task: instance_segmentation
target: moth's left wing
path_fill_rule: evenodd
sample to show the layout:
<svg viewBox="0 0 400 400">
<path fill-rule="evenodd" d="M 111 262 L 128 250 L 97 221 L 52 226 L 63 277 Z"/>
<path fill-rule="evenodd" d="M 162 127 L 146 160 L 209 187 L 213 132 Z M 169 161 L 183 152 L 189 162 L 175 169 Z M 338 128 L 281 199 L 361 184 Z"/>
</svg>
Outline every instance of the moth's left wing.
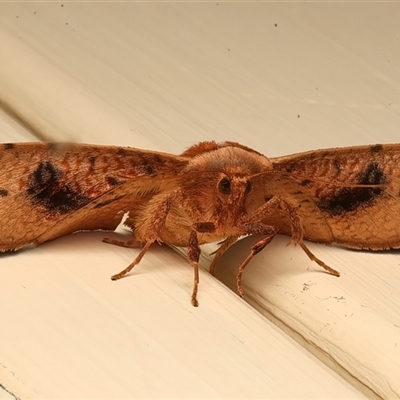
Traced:
<svg viewBox="0 0 400 400">
<path fill-rule="evenodd" d="M 400 248 L 400 144 L 365 146 L 320 150 L 278 158 L 271 160 L 273 170 L 277 175 L 282 176 L 295 182 L 299 190 L 298 199 L 304 196 L 308 196 L 314 204 L 314 211 L 305 214 L 302 220 L 309 240 L 327 242 L 324 238 L 319 236 L 318 230 L 314 231 L 312 225 L 316 219 L 325 221 L 332 233 L 332 241 L 350 248 L 380 250 L 394 248 Z"/>
</svg>

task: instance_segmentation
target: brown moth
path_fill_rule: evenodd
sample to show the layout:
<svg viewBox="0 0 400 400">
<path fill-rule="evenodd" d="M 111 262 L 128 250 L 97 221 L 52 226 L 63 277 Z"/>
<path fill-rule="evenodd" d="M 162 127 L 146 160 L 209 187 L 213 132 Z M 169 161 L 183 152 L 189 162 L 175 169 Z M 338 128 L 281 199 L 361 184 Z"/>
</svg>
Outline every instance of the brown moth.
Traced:
<svg viewBox="0 0 400 400">
<path fill-rule="evenodd" d="M 292 236 L 292 242 L 299 244 L 309 257 L 333 275 L 340 275 L 314 256 L 304 243 L 303 239 L 325 243 L 337 243 L 349 248 L 379 250 L 400 247 L 400 227 L 394 218 L 400 205 L 398 198 L 400 190 L 398 163 L 400 156 L 400 145 L 378 145 L 321 150 L 275 158 L 268 158 L 249 148 L 233 142 L 203 142 L 188 149 L 180 156 L 131 148 L 74 144 L 53 144 L 37 143 L 3 144 L 0 148 L 0 251 L 17 250 L 28 245 L 36 245 L 79 230 L 114 230 L 120 222 L 122 213 L 130 213 L 125 223 L 134 234 L 130 241 L 103 240 L 109 243 L 130 247 L 142 246 L 141 251 L 132 263 L 124 270 L 112 277 L 115 281 L 128 273 L 140 260 L 155 241 L 188 248 L 188 258 L 194 269 L 194 284 L 191 303 L 196 307 L 199 278 L 198 265 L 201 244 L 223 240 L 213 259 L 210 269 L 213 274 L 218 258 L 242 235 L 260 234 L 264 237 L 251 248 L 251 252 L 238 268 L 237 287 L 239 294 L 243 296 L 241 281 L 243 272 L 249 261 L 271 241 L 278 231 Z"/>
</svg>

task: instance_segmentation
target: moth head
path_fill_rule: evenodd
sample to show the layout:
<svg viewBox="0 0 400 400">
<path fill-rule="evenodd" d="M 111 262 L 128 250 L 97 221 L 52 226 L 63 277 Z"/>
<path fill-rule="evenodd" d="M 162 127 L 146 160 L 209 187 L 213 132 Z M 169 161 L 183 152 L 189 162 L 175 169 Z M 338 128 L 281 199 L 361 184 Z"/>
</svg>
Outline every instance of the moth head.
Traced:
<svg viewBox="0 0 400 400">
<path fill-rule="evenodd" d="M 196 214 L 206 221 L 213 221 L 216 219 L 227 221 L 234 220 L 240 214 L 245 213 L 245 199 L 252 190 L 252 185 L 247 176 L 232 174 L 225 172 L 207 172 L 199 173 L 194 171 L 186 176 L 181 187 L 186 210 L 196 210 Z"/>
<path fill-rule="evenodd" d="M 243 212 L 245 207 L 246 197 L 251 196 L 254 189 L 251 177 L 264 171 L 270 164 L 269 160 L 265 157 L 259 154 L 243 148 L 231 146 L 226 146 L 205 152 L 190 159 L 188 166 L 181 174 L 181 187 L 189 205 L 195 207 L 200 213 L 204 213 L 205 215 L 231 213 L 235 214 Z"/>
</svg>

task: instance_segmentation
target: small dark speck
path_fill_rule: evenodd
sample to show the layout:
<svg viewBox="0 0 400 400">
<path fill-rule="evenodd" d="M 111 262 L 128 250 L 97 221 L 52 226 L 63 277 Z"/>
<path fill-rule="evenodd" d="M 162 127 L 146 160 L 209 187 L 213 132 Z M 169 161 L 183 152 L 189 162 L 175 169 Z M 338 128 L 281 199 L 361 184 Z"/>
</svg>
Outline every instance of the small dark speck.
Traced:
<svg viewBox="0 0 400 400">
<path fill-rule="evenodd" d="M 300 115 L 297 115 L 297 118 L 300 118 Z"/>
<path fill-rule="evenodd" d="M 67 21 L 65 25 L 68 25 L 68 23 Z"/>
<path fill-rule="evenodd" d="M 276 27 L 278 27 L 278 24 L 276 23 L 273 25 Z"/>
<path fill-rule="evenodd" d="M 370 149 L 372 153 L 376 153 L 381 152 L 383 148 L 382 144 L 378 144 L 371 146 L 371 149 Z"/>
<path fill-rule="evenodd" d="M 95 166 L 97 158 L 94 156 L 90 157 L 88 159 L 90 166 L 90 168 L 93 168 Z"/>
<path fill-rule="evenodd" d="M 111 176 L 107 176 L 106 179 L 107 184 L 111 186 L 116 186 L 121 183 L 115 178 Z"/>
<path fill-rule="evenodd" d="M 316 88 L 317 92 L 319 90 L 317 86 Z"/>
<path fill-rule="evenodd" d="M 306 186 L 310 184 L 311 183 L 313 182 L 309 179 L 305 179 L 301 181 L 300 184 L 302 186 Z"/>
<path fill-rule="evenodd" d="M 230 48 L 229 48 L 226 50 L 230 51 Z"/>
<path fill-rule="evenodd" d="M 154 157 L 154 161 L 159 164 L 162 164 L 163 162 L 162 156 L 161 158 L 159 155 L 155 154 Z"/>
<path fill-rule="evenodd" d="M 64 7 L 64 4 L 61 4 L 61 7 Z"/>
<path fill-rule="evenodd" d="M 18 18 L 18 16 L 15 17 Z"/>
<path fill-rule="evenodd" d="M 34 11 L 34 14 L 36 14 L 36 11 Z"/>
</svg>

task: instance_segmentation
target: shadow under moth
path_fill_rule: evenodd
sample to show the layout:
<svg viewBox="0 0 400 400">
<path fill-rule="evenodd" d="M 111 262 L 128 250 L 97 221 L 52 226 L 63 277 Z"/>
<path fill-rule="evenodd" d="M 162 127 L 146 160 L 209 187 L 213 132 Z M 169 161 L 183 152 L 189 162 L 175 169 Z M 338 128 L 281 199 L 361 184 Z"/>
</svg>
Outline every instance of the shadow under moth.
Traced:
<svg viewBox="0 0 400 400">
<path fill-rule="evenodd" d="M 249 261 L 268 244 L 278 232 L 292 236 L 292 243 L 299 244 L 309 257 L 331 274 L 339 276 L 338 272 L 329 267 L 313 255 L 304 243 L 303 239 L 324 243 L 335 243 L 354 249 L 382 250 L 400 247 L 400 226 L 393 216 L 398 214 L 400 188 L 399 171 L 400 145 L 377 145 L 320 150 L 275 158 L 268 158 L 254 150 L 234 142 L 204 142 L 193 146 L 179 156 L 131 148 L 77 144 L 35 143 L 4 144 L 0 145 L 0 251 L 17 250 L 28 245 L 36 245 L 79 230 L 115 230 L 124 212 L 129 214 L 124 224 L 132 230 L 132 239 L 126 242 L 109 239 L 103 241 L 128 247 L 141 247 L 141 251 L 130 265 L 111 279 L 116 280 L 122 277 L 138 264 L 151 245 L 155 242 L 187 247 L 189 263 L 194 267 L 193 305 L 198 306 L 197 296 L 199 279 L 198 264 L 201 244 L 221 241 L 210 268 L 212 274 L 219 258 L 240 236 L 257 234 L 262 236 L 239 267 L 237 277 L 238 293 L 243 297 L 242 274 Z"/>
</svg>

